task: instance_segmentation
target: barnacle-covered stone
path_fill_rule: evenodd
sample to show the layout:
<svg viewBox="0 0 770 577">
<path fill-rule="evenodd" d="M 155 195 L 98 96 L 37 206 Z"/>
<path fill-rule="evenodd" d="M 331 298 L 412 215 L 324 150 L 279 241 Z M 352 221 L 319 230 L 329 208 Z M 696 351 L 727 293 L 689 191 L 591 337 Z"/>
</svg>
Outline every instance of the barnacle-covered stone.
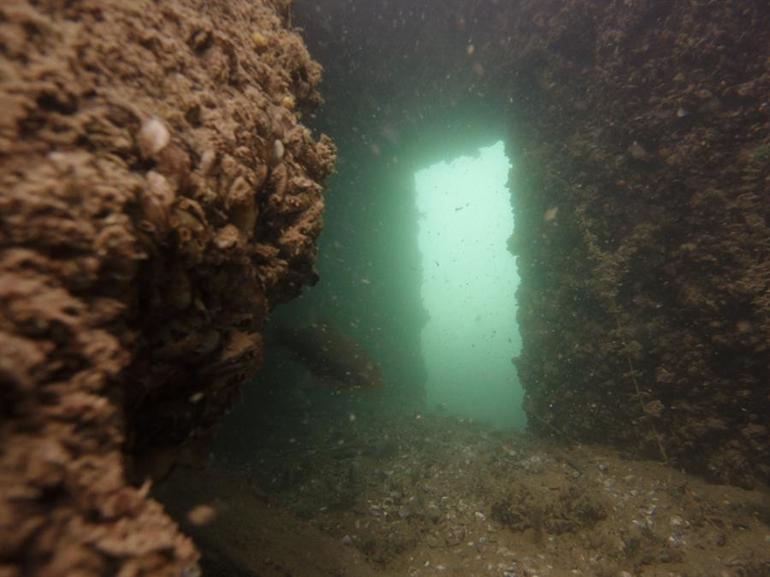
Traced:
<svg viewBox="0 0 770 577">
<path fill-rule="evenodd" d="M 298 35 L 287 29 L 270 1 L 213 3 L 204 12 L 191 0 L 168 3 L 106 3 L 98 7 L 21 1 L 0 4 L 0 38 L 4 48 L 0 84 L 0 270 L 0 446 L 0 573 L 97 576 L 112 574 L 175 577 L 194 571 L 198 555 L 194 545 L 148 494 L 146 457 L 162 453 L 158 466 L 168 472 L 176 450 L 192 432 L 211 425 L 227 409 L 237 387 L 260 367 L 262 352 L 261 331 L 268 309 L 313 279 L 304 261 L 288 266 L 275 241 L 294 221 L 260 212 L 257 198 L 266 195 L 274 140 L 297 126 L 297 118 L 288 108 L 292 97 L 299 107 L 317 101 L 318 66 L 310 60 Z M 321 180 L 332 171 L 333 160 L 311 140 L 302 159 L 293 159 L 291 173 Z M 252 244 L 255 229 L 267 230 L 261 249 Z M 311 79 L 298 92 L 292 77 Z M 283 113 L 274 122 L 271 110 Z"/>
<path fill-rule="evenodd" d="M 169 228 L 169 219 L 171 208 L 176 198 L 176 195 L 172 187 L 164 176 L 154 171 L 150 171 L 147 175 L 147 186 L 142 191 L 142 195 L 141 202 L 143 215 L 151 228 L 149 229 L 157 235 L 160 240 L 165 235 Z"/>
</svg>

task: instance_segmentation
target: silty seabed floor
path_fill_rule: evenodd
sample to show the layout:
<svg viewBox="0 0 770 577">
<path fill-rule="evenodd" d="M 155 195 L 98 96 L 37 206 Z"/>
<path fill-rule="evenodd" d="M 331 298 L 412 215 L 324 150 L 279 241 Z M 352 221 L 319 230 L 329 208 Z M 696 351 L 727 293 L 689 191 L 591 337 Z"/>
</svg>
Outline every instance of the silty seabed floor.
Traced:
<svg viewBox="0 0 770 577">
<path fill-rule="evenodd" d="M 389 417 L 359 414 L 347 408 L 335 415 L 275 417 L 247 459 L 215 455 L 206 471 L 179 466 L 170 479 L 158 487 L 157 494 L 196 539 L 204 553 L 203 575 L 257 575 L 261 577 L 351 576 L 585 577 L 767 577 L 770 573 L 770 493 L 716 485 L 653 461 L 628 460 L 617 452 L 595 447 L 550 445 L 521 434 L 499 432 L 450 416 Z M 188 511 L 201 504 L 212 506 L 218 515 L 209 525 L 193 526 L 185 518 Z"/>
</svg>

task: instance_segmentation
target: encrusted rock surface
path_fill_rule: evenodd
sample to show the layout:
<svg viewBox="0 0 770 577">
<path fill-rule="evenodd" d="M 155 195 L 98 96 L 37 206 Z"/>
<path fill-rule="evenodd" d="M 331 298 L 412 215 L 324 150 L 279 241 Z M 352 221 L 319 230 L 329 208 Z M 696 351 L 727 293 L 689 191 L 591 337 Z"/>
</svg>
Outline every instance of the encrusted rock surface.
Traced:
<svg viewBox="0 0 770 577">
<path fill-rule="evenodd" d="M 766 195 L 770 187 L 770 61 L 768 57 L 770 14 L 762 3 L 700 5 L 696 3 L 570 1 L 530 7 L 531 20 L 525 17 L 511 47 L 522 63 L 513 67 L 527 130 L 515 137 L 514 155 L 521 160 L 513 190 L 518 226 L 511 250 L 518 255 L 522 280 L 519 302 L 524 351 L 516 366 L 527 389 L 532 428 L 550 436 L 615 443 L 726 482 L 745 484 L 770 480 L 770 390 L 767 379 L 770 362 L 770 233 Z M 525 39 L 521 32 L 534 26 L 539 32 Z"/>
<path fill-rule="evenodd" d="M 299 35 L 286 29 L 286 3 L 263 1 L 209 2 L 204 1 L 35 3 L 13 0 L 0 5 L 0 391 L 0 569 L 1 575 L 193 575 L 198 552 L 147 493 L 148 485 L 129 485 L 126 452 L 141 460 L 162 448 L 171 450 L 224 413 L 239 384 L 256 370 L 262 357 L 261 327 L 269 307 L 298 294 L 303 285 L 314 281 L 315 240 L 322 227 L 322 180 L 332 171 L 336 150 L 328 138 L 315 139 L 300 122 L 301 109 L 317 104 L 321 67 L 310 59 Z"/>
</svg>

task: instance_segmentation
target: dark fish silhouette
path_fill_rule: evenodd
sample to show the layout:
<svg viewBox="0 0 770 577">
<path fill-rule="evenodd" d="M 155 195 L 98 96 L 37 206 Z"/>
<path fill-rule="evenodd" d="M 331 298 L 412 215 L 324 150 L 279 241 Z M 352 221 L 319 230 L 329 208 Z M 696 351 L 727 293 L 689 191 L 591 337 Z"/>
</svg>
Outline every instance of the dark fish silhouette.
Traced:
<svg viewBox="0 0 770 577">
<path fill-rule="evenodd" d="M 379 365 L 358 342 L 327 322 L 318 322 L 300 328 L 278 327 L 276 331 L 278 343 L 291 350 L 313 374 L 317 376 L 332 388 L 343 389 L 373 388 L 383 386 Z"/>
</svg>

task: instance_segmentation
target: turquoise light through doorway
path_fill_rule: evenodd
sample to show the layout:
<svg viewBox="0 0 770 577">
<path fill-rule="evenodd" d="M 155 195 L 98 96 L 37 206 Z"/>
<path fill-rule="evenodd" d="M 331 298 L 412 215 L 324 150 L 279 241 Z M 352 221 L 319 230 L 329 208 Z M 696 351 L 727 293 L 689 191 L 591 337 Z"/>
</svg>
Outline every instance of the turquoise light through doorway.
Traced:
<svg viewBox="0 0 770 577">
<path fill-rule="evenodd" d="M 526 420 L 521 406 L 523 395 L 511 358 L 520 351 L 520 339 L 516 318 L 515 294 L 519 281 L 515 258 L 506 250 L 506 242 L 512 231 L 514 224 L 507 181 L 511 164 L 506 156 L 503 141 L 480 150 L 477 157 L 461 157 L 448 162 L 439 162 L 414 174 L 420 217 L 418 239 L 423 269 L 422 300 L 430 318 L 422 332 L 422 347 L 428 374 L 427 399 L 430 408 L 504 427 L 524 428 Z"/>
</svg>

